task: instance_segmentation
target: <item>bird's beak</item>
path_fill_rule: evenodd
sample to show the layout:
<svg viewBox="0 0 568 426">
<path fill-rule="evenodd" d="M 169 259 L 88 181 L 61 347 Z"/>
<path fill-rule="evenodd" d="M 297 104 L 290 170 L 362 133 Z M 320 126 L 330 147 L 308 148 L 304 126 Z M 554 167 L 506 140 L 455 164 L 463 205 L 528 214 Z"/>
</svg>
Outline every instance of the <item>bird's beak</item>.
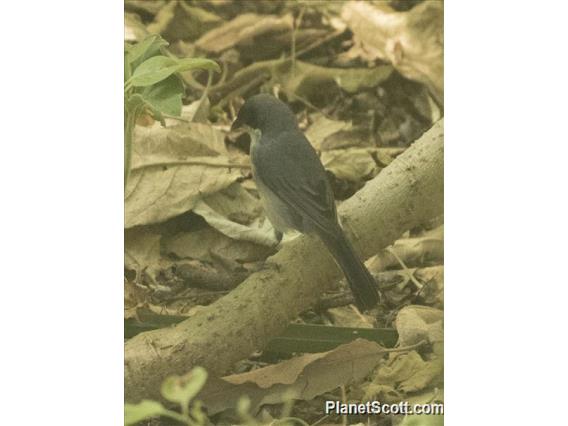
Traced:
<svg viewBox="0 0 568 426">
<path fill-rule="evenodd" d="M 231 127 L 231 131 L 233 131 L 240 128 L 242 125 L 242 124 L 237 116 Z"/>
</svg>

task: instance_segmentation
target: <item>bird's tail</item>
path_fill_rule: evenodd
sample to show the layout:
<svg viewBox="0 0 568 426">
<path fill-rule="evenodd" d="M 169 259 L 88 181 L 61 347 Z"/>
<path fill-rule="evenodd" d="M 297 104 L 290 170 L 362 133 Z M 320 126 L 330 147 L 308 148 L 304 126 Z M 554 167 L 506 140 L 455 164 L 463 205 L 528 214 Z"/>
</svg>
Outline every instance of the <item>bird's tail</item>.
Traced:
<svg viewBox="0 0 568 426">
<path fill-rule="evenodd" d="M 354 297 L 356 306 L 362 311 L 370 309 L 376 305 L 379 301 L 379 297 L 376 283 L 368 270 L 363 263 L 358 257 L 353 247 L 339 226 L 338 232 L 334 232 L 333 235 L 320 236 L 330 251 L 343 272 L 349 284 Z"/>
</svg>

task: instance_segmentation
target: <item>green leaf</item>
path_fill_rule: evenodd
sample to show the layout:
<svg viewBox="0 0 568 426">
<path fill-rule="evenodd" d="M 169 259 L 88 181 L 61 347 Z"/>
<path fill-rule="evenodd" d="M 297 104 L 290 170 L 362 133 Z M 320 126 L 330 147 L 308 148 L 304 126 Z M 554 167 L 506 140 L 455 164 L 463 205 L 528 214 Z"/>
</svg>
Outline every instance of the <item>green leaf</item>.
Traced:
<svg viewBox="0 0 568 426">
<path fill-rule="evenodd" d="M 128 82 L 133 86 L 142 87 L 154 84 L 165 79 L 175 72 L 176 72 L 179 66 L 177 61 L 172 58 L 159 55 L 148 59 L 138 66 L 134 71 L 132 76 Z"/>
<path fill-rule="evenodd" d="M 398 338 L 397 330 L 386 328 L 371 329 L 317 325 L 299 324 L 291 324 L 282 334 L 271 339 L 268 344 L 265 350 L 268 352 L 273 352 L 281 354 L 288 354 L 297 352 L 314 353 L 328 351 L 342 344 L 350 342 L 358 338 L 361 338 L 378 343 L 386 347 L 394 347 Z"/>
<path fill-rule="evenodd" d="M 155 111 L 175 116 L 180 116 L 182 108 L 182 98 L 184 91 L 184 86 L 180 79 L 175 75 L 171 75 L 170 77 L 153 85 L 144 88 L 141 94 L 144 99 L 152 108 Z"/>
<path fill-rule="evenodd" d="M 124 81 L 126 82 L 131 76 L 132 69 L 131 66 L 126 59 L 126 55 L 125 54 L 124 69 Z"/>
<path fill-rule="evenodd" d="M 152 52 L 157 52 L 160 47 L 169 45 L 166 41 L 158 35 L 151 35 L 139 43 L 132 46 L 129 46 L 128 50 L 127 59 L 128 63 L 133 64 L 136 60 L 140 58 L 145 54 Z"/>
<path fill-rule="evenodd" d="M 152 85 L 165 79 L 175 72 L 187 71 L 193 69 L 203 69 L 220 71 L 218 64 L 211 60 L 203 58 L 194 58 L 176 59 L 160 55 L 146 60 L 135 69 L 132 76 L 128 82 L 132 86 L 142 87 Z"/>
<path fill-rule="evenodd" d="M 207 380 L 207 373 L 205 369 L 201 367 L 196 367 L 187 374 L 183 376 L 171 376 L 165 379 L 161 387 L 161 392 L 165 399 L 169 401 L 178 403 L 183 407 L 187 407 L 189 403 L 202 388 Z"/>
<path fill-rule="evenodd" d="M 149 400 L 143 400 L 137 404 L 133 404 L 125 403 L 124 409 L 125 417 L 124 422 L 126 426 L 134 425 L 142 420 L 157 416 L 166 414 L 169 411 L 160 403 L 155 401 Z"/>
<path fill-rule="evenodd" d="M 164 55 L 162 52 L 162 47 L 170 44 L 164 41 L 164 42 L 166 44 L 159 43 L 155 43 L 150 46 L 147 51 L 131 64 L 132 69 L 136 69 L 137 67 L 148 59 L 155 56 L 160 55 Z"/>
<path fill-rule="evenodd" d="M 203 58 L 185 58 L 179 60 L 179 64 L 180 68 L 177 71 L 181 72 L 186 71 L 193 69 L 197 69 L 212 70 L 216 72 L 220 72 L 220 67 L 216 62 L 209 59 Z"/>
</svg>

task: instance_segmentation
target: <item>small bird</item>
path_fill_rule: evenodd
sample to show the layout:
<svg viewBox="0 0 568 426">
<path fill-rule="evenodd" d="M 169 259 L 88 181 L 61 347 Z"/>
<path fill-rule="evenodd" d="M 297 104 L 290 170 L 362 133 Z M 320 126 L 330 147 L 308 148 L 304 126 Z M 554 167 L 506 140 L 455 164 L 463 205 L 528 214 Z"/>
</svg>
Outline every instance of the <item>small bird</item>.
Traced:
<svg viewBox="0 0 568 426">
<path fill-rule="evenodd" d="M 245 127 L 251 136 L 251 145 L 250 152 L 253 176 L 268 218 L 278 232 L 279 240 L 285 230 L 294 229 L 304 234 L 317 235 L 326 246 L 344 273 L 354 296 L 355 303 L 360 310 L 367 310 L 378 304 L 379 298 L 376 283 L 364 264 L 357 256 L 352 245 L 346 237 L 339 223 L 333 193 L 324 168 L 315 150 L 299 128 L 294 114 L 286 104 L 269 94 L 259 94 L 248 99 L 240 109 L 231 129 Z"/>
</svg>

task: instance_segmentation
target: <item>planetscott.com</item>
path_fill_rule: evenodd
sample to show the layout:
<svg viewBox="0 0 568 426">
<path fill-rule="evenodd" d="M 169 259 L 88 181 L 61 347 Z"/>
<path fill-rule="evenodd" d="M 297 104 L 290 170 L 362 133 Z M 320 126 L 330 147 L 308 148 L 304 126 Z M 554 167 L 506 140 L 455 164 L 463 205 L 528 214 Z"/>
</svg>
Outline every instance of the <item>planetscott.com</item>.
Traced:
<svg viewBox="0 0 568 426">
<path fill-rule="evenodd" d="M 336 414 L 359 415 L 371 414 L 402 415 L 443 415 L 443 403 L 416 404 L 411 405 L 407 400 L 396 404 L 384 404 L 378 401 L 369 401 L 365 403 L 345 403 L 338 401 L 325 401 L 325 414 Z"/>
</svg>

